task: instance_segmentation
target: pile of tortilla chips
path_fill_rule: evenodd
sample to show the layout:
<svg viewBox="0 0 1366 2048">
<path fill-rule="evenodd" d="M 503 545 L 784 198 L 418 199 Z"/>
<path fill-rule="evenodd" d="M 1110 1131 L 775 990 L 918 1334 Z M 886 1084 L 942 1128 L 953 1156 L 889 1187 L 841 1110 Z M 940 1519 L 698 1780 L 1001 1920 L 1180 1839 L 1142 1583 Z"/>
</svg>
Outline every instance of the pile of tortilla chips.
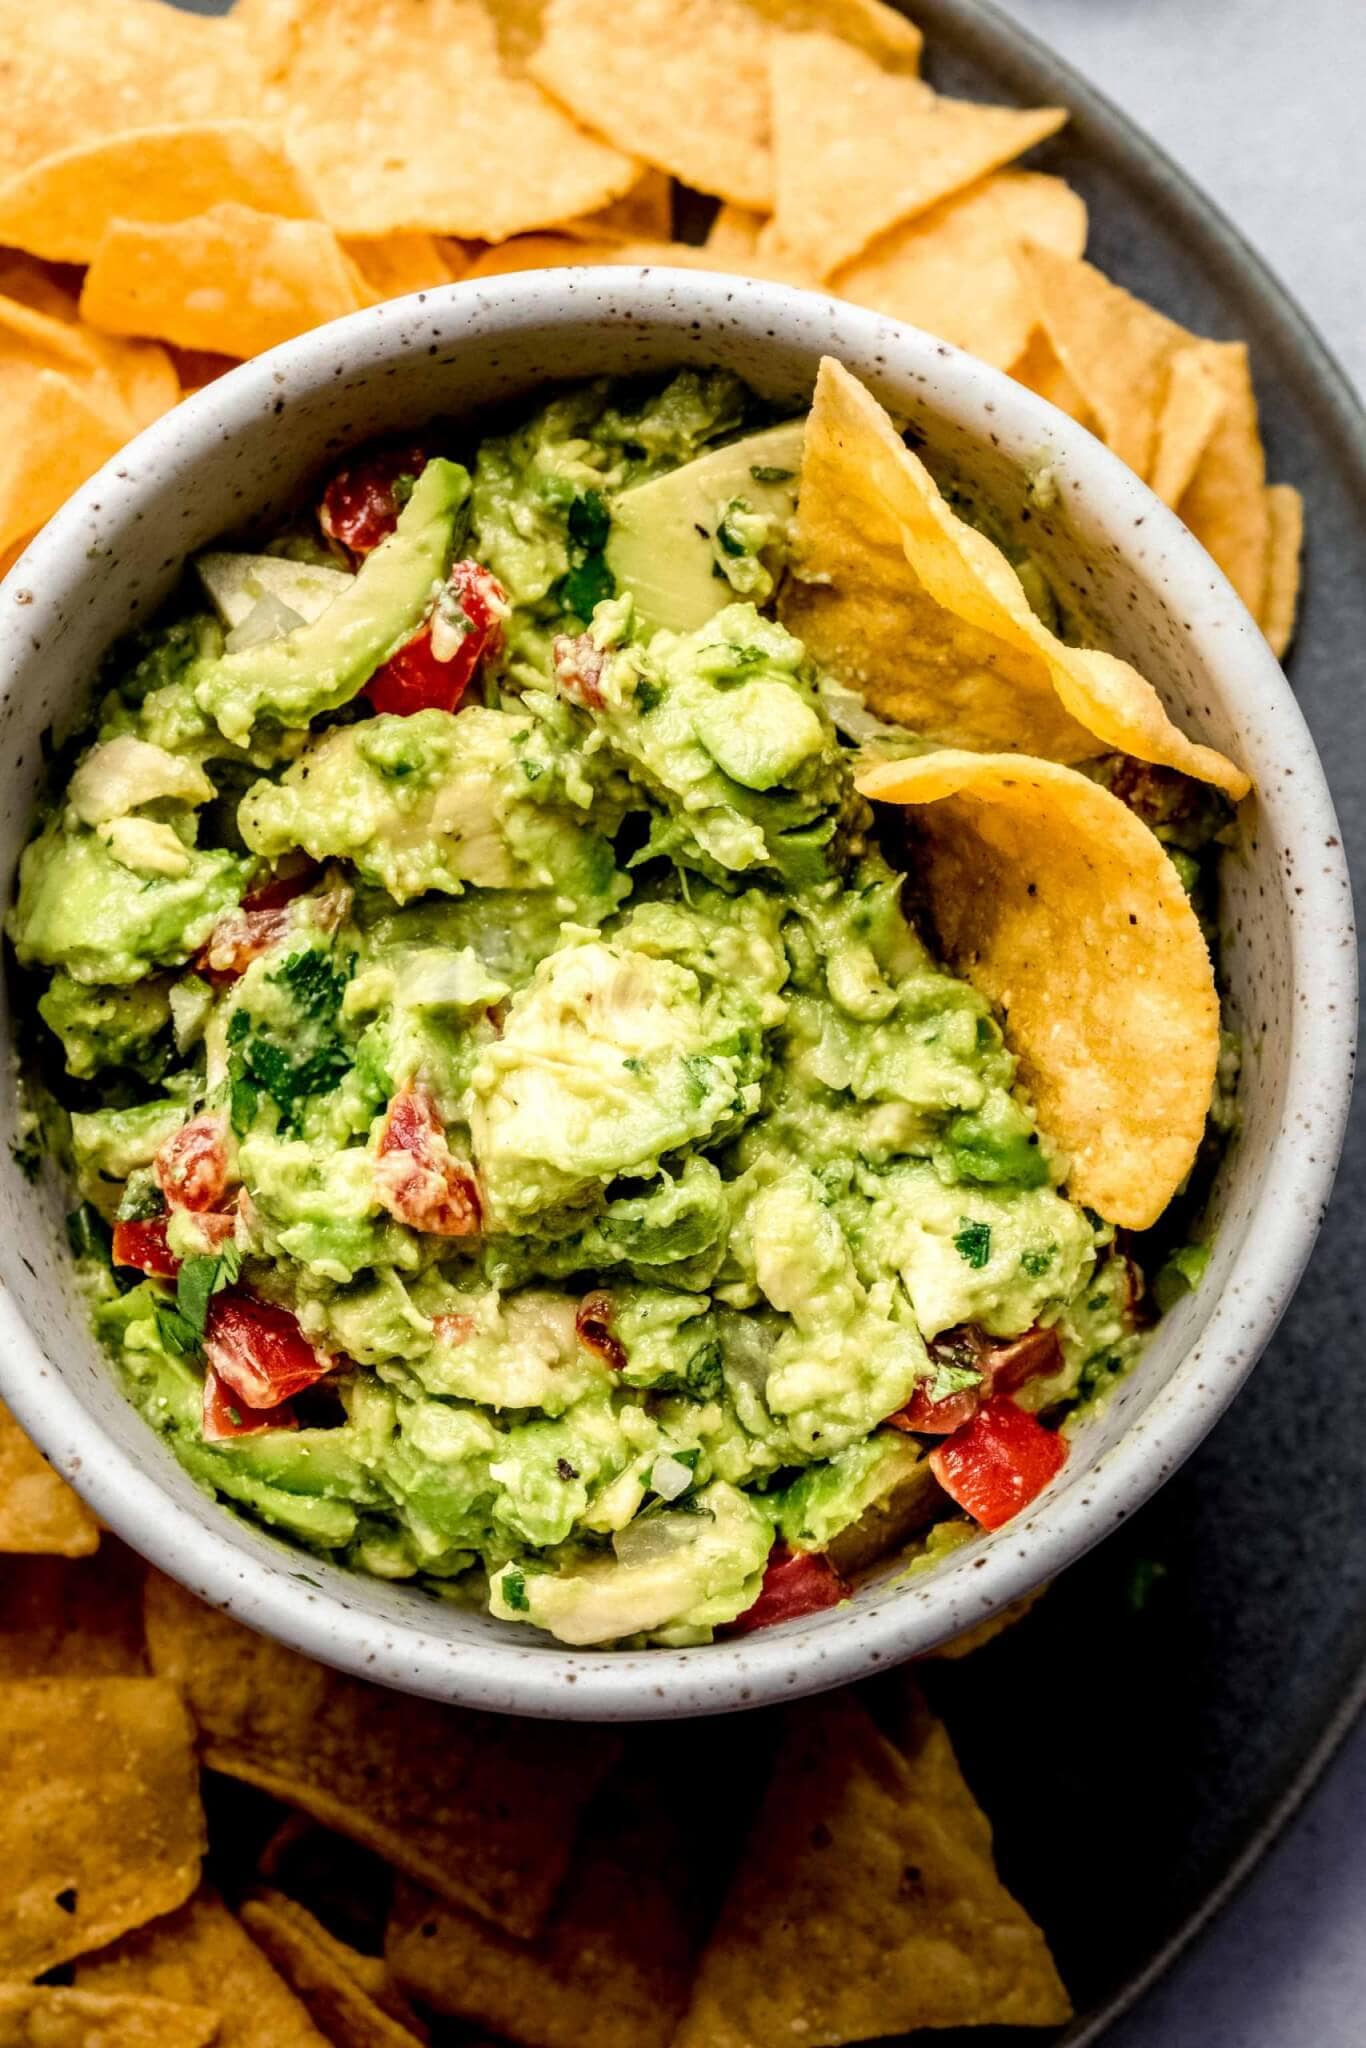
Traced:
<svg viewBox="0 0 1366 2048">
<path fill-rule="evenodd" d="M 1293 634 L 1302 532 L 1302 501 L 1290 486 L 1268 486 L 1246 348 L 1193 336 L 1085 263 L 1086 205 L 1035 153 L 1066 120 L 1065 109 L 975 104 L 940 95 L 919 75 L 920 31 L 877 0 L 364 0 L 238 0 L 228 18 L 189 17 L 156 0 L 0 0 L 6 121 L 0 156 L 0 280 L 0 565 L 129 434 L 230 363 L 376 300 L 459 280 L 542 266 L 666 261 L 810 285 L 921 326 L 985 358 L 1086 423 L 1175 508 L 1223 568 L 1280 655 Z M 721 202 L 702 245 L 673 240 L 676 201 L 684 190 Z"/>
<path fill-rule="evenodd" d="M 948 1738 L 908 1678 L 770 1713 L 625 1731 L 537 1724 L 435 1705 L 342 1676 L 245 1630 L 151 1570 L 99 1527 L 0 1408 L 0 2045 L 11 2048 L 415 2048 L 422 2043 L 577 2048 L 768 2048 L 791 2037 L 825 2048 L 928 2027 L 1061 2024 L 1071 2008 L 1042 1934 L 996 1876 L 990 1827 L 963 1778 Z"/>
</svg>

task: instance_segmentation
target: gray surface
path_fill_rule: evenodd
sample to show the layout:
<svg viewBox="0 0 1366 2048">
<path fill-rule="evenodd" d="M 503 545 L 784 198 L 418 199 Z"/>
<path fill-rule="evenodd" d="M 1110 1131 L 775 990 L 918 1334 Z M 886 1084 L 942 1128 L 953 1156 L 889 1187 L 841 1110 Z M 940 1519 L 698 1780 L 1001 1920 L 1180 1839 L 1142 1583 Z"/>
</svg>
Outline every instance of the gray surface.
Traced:
<svg viewBox="0 0 1366 2048">
<path fill-rule="evenodd" d="M 1013 0 L 1008 11 L 1082 70 L 1153 135 L 1229 214 L 1298 298 L 1360 387 L 1366 387 L 1366 268 L 1360 262 L 1360 201 L 1366 190 L 1366 129 L 1358 108 L 1366 67 L 1366 8 L 1351 0 L 1199 0 Z M 1195 1950 L 1111 2037 L 1115 2048 L 1285 2048 L 1289 2042 L 1312 2041 L 1316 2048 L 1361 2048 L 1366 2022 L 1366 1732 L 1360 1727 L 1300 1818 L 1238 1899 Z"/>
</svg>

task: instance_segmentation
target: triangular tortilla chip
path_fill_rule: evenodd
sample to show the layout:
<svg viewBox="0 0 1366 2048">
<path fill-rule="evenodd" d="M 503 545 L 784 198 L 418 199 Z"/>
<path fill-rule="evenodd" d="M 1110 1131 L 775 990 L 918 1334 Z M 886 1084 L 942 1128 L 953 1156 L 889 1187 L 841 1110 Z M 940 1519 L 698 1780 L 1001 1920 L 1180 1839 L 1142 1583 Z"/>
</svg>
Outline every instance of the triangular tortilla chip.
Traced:
<svg viewBox="0 0 1366 2048">
<path fill-rule="evenodd" d="M 1266 493 L 1270 533 L 1267 571 L 1260 623 L 1277 659 L 1283 658 L 1293 636 L 1296 619 L 1304 525 L 1303 496 L 1289 485 L 1272 485 Z"/>
<path fill-rule="evenodd" d="M 50 367 L 78 377 L 90 402 L 108 417 L 111 431 L 128 438 L 176 403 L 181 395 L 175 368 L 166 351 L 154 342 L 114 338 L 81 322 L 77 300 L 35 265 L 31 270 L 20 257 L 0 271 L 0 357 L 12 355 L 37 367 Z"/>
<path fill-rule="evenodd" d="M 400 233 L 374 238 L 350 238 L 341 245 L 375 299 L 384 300 L 439 287 L 453 282 L 466 271 L 465 259 L 455 260 L 451 243 L 423 233 Z"/>
<path fill-rule="evenodd" d="M 789 1712 L 765 1802 L 698 1971 L 691 2005 L 675 2048 L 766 2048 L 790 2040 L 821 2048 L 930 2027 L 1058 2024 L 1070 2016 L 1070 2004 L 1039 1930 L 1001 1885 L 983 1841 L 960 1824 L 961 1779 L 946 1798 L 947 1739 L 908 1758 L 892 1747 L 852 1696 L 842 1693 Z"/>
<path fill-rule="evenodd" d="M 427 2039 L 427 2030 L 408 2006 L 381 1957 L 363 1955 L 335 1938 L 310 1912 L 280 1893 L 267 1893 L 247 1901 L 240 1910 L 245 1927 L 335 2048 L 415 2048 Z"/>
<path fill-rule="evenodd" d="M 209 348 L 244 358 L 369 303 L 372 297 L 329 226 L 315 220 L 283 219 L 228 202 L 179 222 L 146 224 L 116 219 L 106 229 L 86 276 L 80 304 L 83 319 L 114 334 L 154 336 L 187 348 Z"/>
<path fill-rule="evenodd" d="M 0 175 L 6 176 L 55 153 L 99 137 L 154 124 L 252 115 L 258 93 L 239 24 L 183 11 L 157 0 L 65 0 L 0 0 L 0 101 L 5 111 L 0 130 Z"/>
<path fill-rule="evenodd" d="M 1065 645 L 1034 615 L 1014 570 L 993 543 L 952 513 L 922 461 L 903 445 L 883 408 L 837 361 L 822 361 L 805 441 L 795 534 L 796 575 L 783 590 L 781 614 L 819 662 L 862 693 L 873 708 L 939 745 L 1008 748 L 1070 762 L 1113 749 L 1173 767 L 1241 796 L 1249 787 L 1247 776 L 1217 752 L 1190 740 L 1170 722 L 1152 685 L 1114 655 Z"/>
<path fill-rule="evenodd" d="M 724 201 L 717 210 L 702 246 L 722 263 L 744 260 L 755 253 L 765 222 L 764 215 Z"/>
<path fill-rule="evenodd" d="M 668 242 L 585 242 L 567 234 L 522 236 L 489 248 L 476 257 L 465 274 L 470 279 L 532 269 L 588 265 L 631 266 L 662 266 L 717 271 L 799 284 L 815 283 L 784 259 L 766 253 L 721 255 L 710 247 Z"/>
<path fill-rule="evenodd" d="M 203 2007 L 174 2003 L 160 1998 L 112 1997 L 51 1986 L 0 1985 L 0 2048 L 207 2048 L 220 2041 L 218 2011 Z"/>
<path fill-rule="evenodd" d="M 673 223 L 673 183 L 666 173 L 647 167 L 624 196 L 591 213 L 563 222 L 560 232 L 592 242 L 614 239 L 624 241 L 666 241 L 671 238 Z"/>
<path fill-rule="evenodd" d="M 193 1730 L 175 1687 L 154 1677 L 26 1680 L 5 1685 L 0 1728 L 0 1865 L 5 1871 L 5 1913 L 0 1918 L 0 1977 L 33 1977 L 178 1906 L 195 1889 L 205 1840 Z"/>
<path fill-rule="evenodd" d="M 0 1553 L 49 1554 L 64 1557 L 86 1557 L 95 1551 L 100 1539 L 99 1525 L 92 1513 L 33 1445 L 9 1411 L 0 1404 Z M 22 536 L 5 533 L 5 543 Z M 0 421 L 8 409 L 0 400 Z M 12 455 L 16 453 L 12 442 L 5 443 Z"/>
<path fill-rule="evenodd" d="M 1254 617 L 1260 616 L 1266 581 L 1271 526 L 1265 491 L 1265 456 L 1261 441 L 1247 346 L 1242 343 L 1210 344 L 1224 392 L 1224 407 L 1189 486 L 1177 504 L 1178 514 L 1214 559 Z"/>
<path fill-rule="evenodd" d="M 69 1559 L 57 1557 L 6 1558 L 0 1569 L 0 1681 L 40 1677 L 144 1675 L 146 1668 L 141 1615 L 142 1563 L 107 1533 L 93 1558 Z"/>
<path fill-rule="evenodd" d="M 440 1896 L 485 1915 L 518 1936 L 532 1935 L 544 1919 L 565 1870 L 577 1819 L 615 1757 L 619 1740 L 608 1730 L 534 1723 L 440 1705 L 344 1676 L 248 1631 L 155 1573 L 149 1575 L 145 1616 L 152 1667 L 181 1683 L 201 1732 L 206 1765 L 259 1787 L 377 1852 Z"/>
<path fill-rule="evenodd" d="M 103 1994 L 153 1996 L 182 2003 L 214 2005 L 223 2015 L 216 2048 L 329 2048 L 324 2036 L 314 2027 L 307 2012 L 228 1909 L 210 1892 L 200 1892 L 179 1910 L 127 1936 L 101 1952 L 81 1958 L 74 1978 L 79 1989 Z"/>
<path fill-rule="evenodd" d="M 501 44 L 499 0 L 267 0 L 237 11 L 265 76 L 267 100 L 286 123 L 289 143 L 334 226 L 351 237 L 417 230 L 493 241 L 590 212 L 627 192 L 639 177 L 640 164 L 586 132 L 524 75 Z"/>
<path fill-rule="evenodd" d="M 29 166 L 0 187 L 0 242 L 55 261 L 89 263 L 110 220 L 125 216 L 145 223 L 181 220 L 229 200 L 269 213 L 293 217 L 316 215 L 317 205 L 285 149 L 281 132 L 247 120 L 177 124 L 96 136 Z"/>
<path fill-rule="evenodd" d="M 779 37 L 771 50 L 775 230 L 786 247 L 823 279 L 846 265 L 878 237 L 1018 157 L 1062 127 L 1067 115 L 1061 107 L 1030 110 L 944 98 L 915 76 L 882 68 L 874 57 L 825 33 Z"/>
<path fill-rule="evenodd" d="M 1083 425 L 1094 430 L 1095 420 L 1081 393 L 1059 360 L 1045 332 L 1040 328 L 1035 330 L 1022 354 L 1010 367 L 1009 373 L 1012 378 Z"/>
<path fill-rule="evenodd" d="M 1016 258 L 1027 237 L 1053 246 L 1067 256 L 1079 254 L 1086 242 L 1087 216 L 1083 199 L 1060 179 L 1034 172 L 998 172 L 881 237 L 857 260 L 835 275 L 831 287 L 838 295 L 928 330 L 998 367 L 1006 368 L 1021 355 L 1035 322 L 1034 304 Z"/>
<path fill-rule="evenodd" d="M 1114 283 L 1074 252 L 1064 252 L 1035 236 L 1021 252 L 1020 263 L 1031 292 L 1033 309 L 1060 360 L 1097 420 L 1102 439 L 1142 477 L 1149 475 L 1169 359 L 1174 350 L 1194 339 L 1185 330 Z"/>
<path fill-rule="evenodd" d="M 598 0 L 548 0 L 543 40 L 529 64 L 530 74 L 580 119 L 623 149 L 701 190 L 761 211 L 771 208 L 773 197 L 768 61 L 773 43 L 783 32 L 819 28 L 896 66 L 915 68 L 921 36 L 905 17 L 875 0 L 688 0 L 619 0 L 609 9 Z"/>
<path fill-rule="evenodd" d="M 1169 357 L 1165 391 L 1157 419 L 1153 455 L 1148 480 L 1156 495 L 1175 508 L 1187 490 L 1227 404 L 1227 387 L 1219 365 L 1219 343 L 1195 341 L 1175 349 Z"/>
<path fill-rule="evenodd" d="M 501 2035 L 551 2048 L 668 2048 L 688 1997 L 697 1932 L 688 1894 L 691 1868 L 687 1822 L 675 1792 L 639 1766 L 611 1782 L 587 1821 L 553 1916 L 533 1944 L 518 1943 L 470 1914 L 458 1912 L 415 1887 L 400 1887 L 385 1943 L 394 1973 L 426 2006 L 485 2024 Z"/>
<path fill-rule="evenodd" d="M 1177 871 L 1156 836 L 1125 804 L 1087 776 L 1047 760 L 943 750 L 907 762 L 879 764 L 858 776 L 859 791 L 876 801 L 915 806 L 917 867 L 940 944 L 951 964 L 998 1008 L 1045 1133 L 1067 1153 L 1069 1194 L 1116 1225 L 1142 1230 L 1157 1220 L 1189 1172 L 1203 1134 L 1218 1061 L 1219 1004 L 1206 942 Z"/>
</svg>

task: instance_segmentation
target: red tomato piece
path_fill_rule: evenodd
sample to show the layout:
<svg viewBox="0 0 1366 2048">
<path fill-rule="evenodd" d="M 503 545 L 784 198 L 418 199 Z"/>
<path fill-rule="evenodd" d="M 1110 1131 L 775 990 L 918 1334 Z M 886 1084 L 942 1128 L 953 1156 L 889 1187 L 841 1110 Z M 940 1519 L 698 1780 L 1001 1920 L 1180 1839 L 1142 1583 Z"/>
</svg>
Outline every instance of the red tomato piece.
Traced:
<svg viewBox="0 0 1366 2048">
<path fill-rule="evenodd" d="M 419 476 L 429 460 L 428 451 L 417 445 L 378 451 L 338 472 L 326 486 L 318 513 L 323 532 L 356 554 L 368 554 L 395 529 L 399 511 L 393 486 L 400 475 Z"/>
<path fill-rule="evenodd" d="M 196 970 L 220 986 L 241 976 L 253 961 L 279 944 L 291 930 L 290 905 L 309 890 L 317 874 L 314 869 L 302 876 L 279 878 L 248 894 L 238 909 L 225 913 L 217 922 L 195 961 Z M 346 914 L 350 901 L 350 891 L 339 887 L 316 897 L 312 913 L 316 927 L 323 932 L 335 930 Z"/>
<path fill-rule="evenodd" d="M 204 1339 L 205 1358 L 238 1400 L 257 1410 L 272 1409 L 321 1379 L 334 1368 L 335 1359 L 314 1349 L 289 1311 L 240 1292 L 224 1292 L 211 1297 Z"/>
<path fill-rule="evenodd" d="M 202 1435 L 205 1442 L 223 1441 L 276 1429 L 294 1429 L 298 1427 L 298 1419 L 289 1403 L 284 1402 L 268 1409 L 252 1409 L 238 1397 L 211 1365 L 205 1375 L 202 1417 Z"/>
<path fill-rule="evenodd" d="M 822 1553 L 792 1552 L 780 1541 L 770 1554 L 760 1593 L 753 1605 L 729 1625 L 727 1633 L 744 1634 L 801 1617 L 834 1606 L 849 1597 L 850 1588 L 830 1559 Z"/>
<path fill-rule="evenodd" d="M 429 620 L 371 677 L 363 692 L 377 714 L 407 715 L 430 708 L 455 711 L 483 661 L 501 649 L 503 622 L 509 610 L 506 595 L 495 577 L 475 561 L 464 560 L 454 564 L 447 580 L 459 610 L 456 627 L 444 628 L 439 618 Z M 460 632 L 459 618 L 466 623 Z"/>
<path fill-rule="evenodd" d="M 1032 1501 L 1065 1465 L 1069 1449 L 1065 1440 L 1002 1394 L 985 1402 L 975 1417 L 931 1454 L 929 1464 L 941 1486 L 982 1528 L 999 1529 Z"/>
<path fill-rule="evenodd" d="M 592 710 L 601 709 L 604 702 L 600 684 L 606 657 L 596 646 L 588 633 L 577 636 L 561 635 L 553 640 L 552 651 L 556 683 L 562 695 L 581 708 Z"/>
<path fill-rule="evenodd" d="M 227 1116 L 222 1112 L 206 1112 L 195 1116 L 163 1143 L 156 1156 L 154 1170 L 157 1181 L 170 1207 L 202 1211 L 219 1209 L 235 1172 Z"/>
<path fill-rule="evenodd" d="M 451 1155 L 441 1118 L 427 1089 L 412 1085 L 400 1091 L 389 1103 L 379 1141 L 375 1170 L 376 1191 L 381 1204 L 398 1220 L 415 1229 L 443 1236 L 465 1236 L 479 1231 L 483 1212 L 476 1183 L 469 1167 Z"/>
<path fill-rule="evenodd" d="M 181 1260 L 170 1250 L 167 1240 L 167 1217 L 162 1215 L 143 1220 L 116 1222 L 113 1229 L 112 1256 L 114 1265 L 137 1269 L 146 1274 L 171 1279 L 180 1271 Z"/>
<path fill-rule="evenodd" d="M 621 1370 L 627 1365 L 627 1351 L 613 1328 L 615 1310 L 611 1295 L 598 1289 L 584 1297 L 576 1313 L 576 1332 L 579 1342 L 614 1370 Z"/>
<path fill-rule="evenodd" d="M 923 1386 L 917 1388 L 904 1408 L 887 1419 L 890 1425 L 910 1434 L 950 1435 L 966 1425 L 993 1394 L 1015 1392 L 1031 1378 L 1048 1376 L 1062 1368 L 1063 1356 L 1056 1330 L 1035 1328 L 1020 1337 L 1003 1342 L 990 1340 L 976 1325 L 966 1325 L 944 1333 L 930 1341 L 928 1349 L 933 1361 L 975 1368 L 981 1375 L 980 1384 L 932 1402 Z"/>
</svg>

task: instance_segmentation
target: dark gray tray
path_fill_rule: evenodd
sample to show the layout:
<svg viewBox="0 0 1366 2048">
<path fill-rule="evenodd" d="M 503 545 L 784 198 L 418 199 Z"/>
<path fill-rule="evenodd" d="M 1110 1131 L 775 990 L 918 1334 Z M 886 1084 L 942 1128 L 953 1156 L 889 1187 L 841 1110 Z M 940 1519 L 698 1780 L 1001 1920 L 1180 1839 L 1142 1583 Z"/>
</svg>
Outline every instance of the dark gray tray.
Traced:
<svg viewBox="0 0 1366 2048">
<path fill-rule="evenodd" d="M 1362 1325 L 1366 1291 L 1357 1220 L 1366 1210 L 1366 1106 L 1358 1099 L 1329 1220 L 1300 1292 L 1253 1380 L 1201 1451 L 1133 1522 L 1074 1569 L 1027 1624 L 972 1660 L 934 1671 L 929 1682 L 996 1830 L 1004 1877 L 1047 1928 L 1081 2014 L 1058 2048 L 1094 2043 L 1229 1897 L 1306 1794 L 1366 1699 L 1366 1410 L 1362 1397 Z M 983 0 L 915 0 L 909 9 L 926 32 L 926 73 L 939 88 L 977 99 L 1066 104 L 1073 120 L 1039 158 L 1079 188 L 1091 208 L 1090 253 L 1106 272 L 1201 333 L 1250 341 L 1272 474 L 1305 492 L 1309 538 L 1302 624 L 1288 669 L 1324 759 L 1357 875 L 1366 870 L 1366 415 L 1307 320 L 1226 220 L 1158 149 L 1070 68 Z M 941 2048 L 1015 2048 L 1018 2032 L 921 2035 Z M 222 12 L 223 0 L 187 0 L 198 12 Z"/>
</svg>

